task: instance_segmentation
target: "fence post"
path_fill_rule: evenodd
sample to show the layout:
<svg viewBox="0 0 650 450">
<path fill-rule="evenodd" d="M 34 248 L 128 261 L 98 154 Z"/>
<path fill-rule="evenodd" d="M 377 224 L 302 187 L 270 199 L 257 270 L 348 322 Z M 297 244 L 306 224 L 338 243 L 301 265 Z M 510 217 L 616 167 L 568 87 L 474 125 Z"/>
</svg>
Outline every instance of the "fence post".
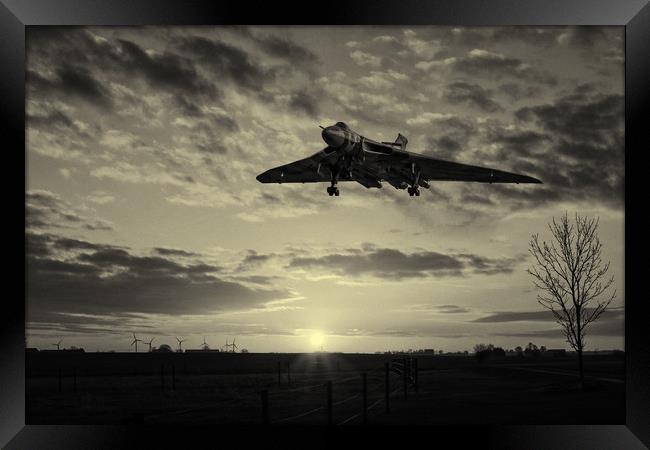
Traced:
<svg viewBox="0 0 650 450">
<path fill-rule="evenodd" d="M 62 391 L 62 372 L 60 367 L 58 370 L 58 392 L 61 393 Z"/>
<path fill-rule="evenodd" d="M 77 382 L 76 367 L 73 367 L 73 392 L 77 393 Z"/>
<path fill-rule="evenodd" d="M 269 423 L 269 419 L 268 398 L 268 392 L 267 390 L 263 390 L 260 392 L 262 404 L 262 412 L 263 424 L 268 425 Z"/>
<path fill-rule="evenodd" d="M 401 361 L 403 361 L 402 376 L 403 374 L 403 390 L 404 400 L 408 400 L 408 376 L 407 369 L 406 364 L 407 366 L 406 358 L 405 358 Z"/>
<path fill-rule="evenodd" d="M 364 425 L 367 424 L 367 375 L 364 371 L 364 373 L 362 373 L 362 422 Z"/>
<path fill-rule="evenodd" d="M 172 362 L 171 366 L 172 378 L 172 390 L 175 391 L 176 385 L 175 370 L 175 366 Z"/>
<path fill-rule="evenodd" d="M 287 361 L 287 373 L 288 385 L 290 388 L 291 384 L 291 374 L 290 365 L 290 361 Z"/>
<path fill-rule="evenodd" d="M 387 413 L 391 412 L 390 411 L 390 363 L 386 361 L 385 366 L 385 408 Z"/>
<path fill-rule="evenodd" d="M 419 391 L 419 374 L 418 359 L 414 357 L 414 374 L 415 392 L 418 393 Z"/>
<path fill-rule="evenodd" d="M 331 381 L 327 381 L 327 422 L 328 426 L 333 424 L 332 403 L 332 383 Z"/>
<path fill-rule="evenodd" d="M 277 364 L 278 378 L 278 387 L 281 387 L 281 362 L 278 358 Z"/>
<path fill-rule="evenodd" d="M 164 363 L 161 363 L 160 371 L 161 389 L 164 393 L 165 387 L 164 368 Z"/>
</svg>

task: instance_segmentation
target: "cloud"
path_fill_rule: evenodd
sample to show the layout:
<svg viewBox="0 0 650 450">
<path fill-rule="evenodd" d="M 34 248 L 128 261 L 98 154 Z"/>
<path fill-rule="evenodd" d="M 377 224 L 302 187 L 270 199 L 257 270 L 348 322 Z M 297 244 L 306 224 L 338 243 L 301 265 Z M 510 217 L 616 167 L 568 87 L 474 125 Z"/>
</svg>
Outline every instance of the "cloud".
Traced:
<svg viewBox="0 0 650 450">
<path fill-rule="evenodd" d="M 327 334 L 333 336 L 366 336 L 389 337 L 397 338 L 406 337 L 413 337 L 421 335 L 417 331 L 413 331 L 396 329 L 361 329 L 354 328 L 348 329 L 335 330 Z"/>
<path fill-rule="evenodd" d="M 429 129 L 427 140 L 427 147 L 422 153 L 441 159 L 456 160 L 462 159 L 463 154 L 467 152 L 469 146 L 470 140 L 478 134 L 476 122 L 467 118 L 450 115 L 446 115 L 430 123 L 434 126 Z"/>
<path fill-rule="evenodd" d="M 133 90 L 129 95 L 121 94 L 118 105 L 114 85 L 104 80 L 110 80 L 114 83 L 124 81 L 139 94 L 143 93 L 143 87 L 170 95 L 177 106 L 183 108 L 203 100 L 216 101 L 220 96 L 220 91 L 199 73 L 193 60 L 168 50 L 160 51 L 143 47 L 128 39 L 99 36 L 88 29 L 68 27 L 54 30 L 31 30 L 28 34 L 28 46 L 31 55 L 37 56 L 28 73 L 27 85 L 33 89 L 38 98 L 42 99 L 52 95 L 66 102 L 71 95 L 103 109 L 129 106 L 142 101 Z M 56 73 L 56 78 L 42 76 L 47 71 Z M 189 104 L 188 98 L 194 98 Z"/>
<path fill-rule="evenodd" d="M 87 200 L 93 203 L 100 204 L 102 205 L 114 202 L 116 198 L 112 195 L 103 191 L 94 191 L 87 196 Z"/>
<path fill-rule="evenodd" d="M 387 71 L 371 71 L 369 75 L 360 78 L 359 83 L 366 88 L 380 90 L 387 90 L 392 88 L 396 85 L 402 83 L 403 85 L 408 81 L 410 77 L 403 73 L 390 69 Z"/>
<path fill-rule="evenodd" d="M 543 329 L 536 329 L 521 331 L 505 331 L 504 328 L 510 323 L 521 322 L 533 324 L 538 323 L 555 323 L 555 318 L 551 312 L 547 310 L 539 310 L 535 311 L 503 312 L 495 312 L 471 321 L 477 323 L 498 324 L 499 330 L 488 333 L 493 336 L 510 337 L 545 338 L 563 338 L 563 332 L 559 325 L 553 328 Z M 623 307 L 613 307 L 608 309 L 601 315 L 597 321 L 590 324 L 586 330 L 587 342 L 590 336 L 624 336 L 624 323 L 625 311 Z"/>
<path fill-rule="evenodd" d="M 181 257 L 194 257 L 199 254 L 180 249 L 176 249 L 156 247 L 154 251 L 160 255 L 164 256 Z"/>
<path fill-rule="evenodd" d="M 31 190 L 26 193 L 26 218 L 27 228 L 32 229 L 65 228 L 71 228 L 91 230 L 112 230 L 112 224 L 108 221 L 103 219 L 87 217 L 64 200 L 58 195 L 50 191 L 44 190 Z"/>
<path fill-rule="evenodd" d="M 573 93 L 560 98 L 551 104 L 523 107 L 516 112 L 516 116 L 519 120 L 535 122 L 548 132 L 564 136 L 568 140 L 597 145 L 609 143 L 611 139 L 611 131 L 620 132 L 624 109 L 624 100 L 622 96 L 616 95 L 589 94 L 593 92 L 589 87 L 586 93 L 581 90 L 586 86 L 578 86 Z"/>
<path fill-rule="evenodd" d="M 510 83 L 505 83 L 498 86 L 498 91 L 503 94 L 507 96 L 511 101 L 518 101 L 524 99 L 533 98 L 537 97 L 541 94 L 543 90 L 541 86 L 535 85 L 525 85 L 512 82 L 508 82 Z"/>
<path fill-rule="evenodd" d="M 110 95 L 104 85 L 96 80 L 87 69 L 82 67 L 68 66 L 67 65 L 57 69 L 57 74 L 60 80 L 58 88 L 61 90 L 63 95 L 76 95 L 90 103 L 102 106 L 106 108 L 110 107 L 112 103 Z"/>
<path fill-rule="evenodd" d="M 261 254 L 253 250 L 249 250 L 246 256 L 242 260 L 239 265 L 239 269 L 237 270 L 243 271 L 258 267 L 269 260 L 275 256 L 272 254 Z"/>
<path fill-rule="evenodd" d="M 53 110 L 49 111 L 40 111 L 36 113 L 28 111 L 26 118 L 26 128 L 34 130 L 34 129 L 46 131 L 56 130 L 60 133 L 64 133 L 70 131 L 75 135 L 84 139 L 91 139 L 94 135 L 88 131 L 88 127 L 84 126 L 80 121 L 75 121 L 67 114 L 60 110 Z"/>
<path fill-rule="evenodd" d="M 603 203 L 613 207 L 621 207 L 623 203 L 624 181 L 624 96 L 599 94 L 594 92 L 582 93 L 577 88 L 574 92 L 561 97 L 551 104 L 523 107 L 516 112 L 517 119 L 523 123 L 535 124 L 546 136 L 540 139 L 548 141 L 547 147 L 551 150 L 544 154 L 529 155 L 529 162 L 522 161 L 517 165 L 522 169 L 534 168 L 538 176 L 548 187 L 540 192 L 548 194 L 551 187 L 556 194 L 565 199 L 586 199 Z M 539 142 L 539 138 L 529 135 Z"/>
<path fill-rule="evenodd" d="M 556 40 L 558 44 L 569 46 L 576 46 L 584 48 L 589 48 L 604 40 L 608 39 L 608 37 L 606 29 L 602 27 L 584 26 L 576 26 L 574 27 L 569 27 L 557 36 Z"/>
<path fill-rule="evenodd" d="M 179 38 L 177 46 L 183 51 L 199 57 L 202 63 L 211 70 L 212 75 L 232 83 L 239 87 L 251 90 L 257 90 L 267 82 L 272 81 L 275 77 L 273 70 L 263 68 L 255 62 L 246 51 L 226 43 L 219 41 L 197 36 Z"/>
<path fill-rule="evenodd" d="M 291 98 L 288 105 L 298 112 L 306 113 L 309 117 L 316 118 L 319 113 L 319 102 L 317 98 L 312 93 L 307 90 L 302 90 L 291 95 Z"/>
<path fill-rule="evenodd" d="M 137 44 L 125 39 L 117 39 L 119 52 L 115 58 L 122 68 L 127 72 L 138 72 L 154 89 L 171 89 L 192 96 L 199 96 L 206 95 L 212 98 L 216 97 L 217 93 L 215 86 L 202 78 L 198 73 L 192 60 L 167 51 L 161 52 L 147 52 Z"/>
<path fill-rule="evenodd" d="M 79 65 L 74 66 L 63 62 L 63 65 L 55 69 L 56 78 L 47 78 L 39 74 L 32 70 L 27 70 L 27 75 L 26 84 L 28 88 L 33 90 L 35 94 L 42 98 L 48 98 L 53 97 L 64 99 L 71 96 L 80 99 L 93 106 L 97 106 L 103 109 L 110 109 L 113 104 L 112 97 L 109 90 L 99 81 L 98 81 L 88 69 Z"/>
<path fill-rule="evenodd" d="M 275 57 L 281 58 L 290 63 L 302 65 L 307 64 L 313 64 L 318 62 L 318 57 L 310 50 L 288 39 L 273 35 L 265 35 L 267 36 L 256 35 L 255 40 L 259 45 L 262 50 Z"/>
<path fill-rule="evenodd" d="M 385 35 L 381 35 L 373 38 L 373 41 L 376 42 L 384 44 L 389 43 L 399 42 L 397 38 L 395 36 Z"/>
<path fill-rule="evenodd" d="M 488 130 L 488 138 L 493 142 L 499 145 L 499 151 L 497 156 L 500 158 L 507 158 L 513 155 L 533 157 L 537 155 L 547 154 L 548 146 L 552 141 L 550 136 L 540 132 L 526 129 L 527 130 L 518 129 L 514 128 L 493 128 Z"/>
<path fill-rule="evenodd" d="M 233 118 L 224 110 L 212 108 L 200 109 L 199 118 L 191 117 L 180 117 L 175 119 L 174 125 L 184 132 L 179 133 L 172 138 L 174 142 L 188 148 L 192 151 L 198 151 L 207 155 L 214 154 L 224 154 L 228 152 L 228 147 L 225 143 L 224 138 L 239 131 L 239 126 L 236 120 Z"/>
<path fill-rule="evenodd" d="M 566 92 L 547 103 L 522 107 L 515 111 L 515 121 L 506 124 L 497 118 L 470 122 L 450 118 L 445 129 L 437 122 L 431 123 L 437 127 L 430 131 L 434 136 L 428 138 L 430 149 L 426 153 L 436 157 L 490 167 L 501 167 L 512 172 L 526 174 L 540 179 L 544 184 L 524 189 L 518 186 L 495 184 L 488 188 L 467 186 L 461 186 L 459 200 L 467 211 L 474 215 L 490 214 L 498 203 L 500 209 L 511 211 L 544 207 L 565 202 L 586 202 L 616 209 L 623 207 L 624 179 L 624 121 L 622 96 L 600 93 L 591 85 L 579 85 L 572 91 Z"/>
<path fill-rule="evenodd" d="M 403 31 L 403 43 L 408 50 L 419 57 L 424 58 L 431 58 L 439 48 L 440 44 L 439 40 L 426 40 L 419 38 L 417 33 L 413 30 L 407 29 Z"/>
<path fill-rule="evenodd" d="M 414 304 L 409 306 L 408 309 L 411 311 L 424 312 L 431 312 L 441 314 L 461 314 L 471 312 L 471 309 L 464 307 L 456 305 L 450 304 L 446 304 L 438 305 L 425 303 L 427 304 Z"/>
<path fill-rule="evenodd" d="M 488 258 L 470 254 L 445 254 L 433 251 L 418 251 L 406 253 L 396 249 L 366 246 L 337 253 L 332 253 L 321 256 L 297 256 L 292 258 L 286 267 L 290 269 L 297 269 L 322 271 L 340 276 L 362 277 L 367 276 L 396 281 L 412 278 L 462 276 L 470 272 L 491 275 L 503 273 L 510 273 L 519 260 L 514 258 Z"/>
<path fill-rule="evenodd" d="M 539 83 L 544 85 L 553 86 L 557 85 L 557 79 L 549 73 L 541 69 L 536 68 L 518 58 L 508 57 L 502 54 L 488 51 L 481 49 L 473 49 L 464 56 L 456 58 L 451 62 L 450 66 L 455 70 L 471 76 L 486 77 L 500 79 L 503 77 L 507 77 Z"/>
<path fill-rule="evenodd" d="M 488 323 L 518 322 L 521 321 L 546 322 L 555 322 L 555 318 L 551 312 L 547 310 L 539 310 L 537 311 L 509 312 L 496 312 L 474 320 L 471 322 Z M 610 308 L 603 313 L 599 320 L 603 321 L 614 320 L 622 320 L 624 317 L 624 310 L 621 308 Z M 588 307 L 587 311 L 591 311 Z"/>
<path fill-rule="evenodd" d="M 356 50 L 350 53 L 351 59 L 357 64 L 361 66 L 379 67 L 381 64 L 382 58 L 360 50 Z"/>
<path fill-rule="evenodd" d="M 497 102 L 492 99 L 492 95 L 493 91 L 483 88 L 479 85 L 462 81 L 456 81 L 448 85 L 445 94 L 445 99 L 452 104 L 464 104 L 475 107 L 484 112 L 496 112 L 504 109 Z"/>
<path fill-rule="evenodd" d="M 446 113 L 428 112 L 424 112 L 415 117 L 410 118 L 406 120 L 406 124 L 414 126 L 430 124 L 437 121 L 441 121 L 454 117 L 450 114 Z"/>
<path fill-rule="evenodd" d="M 589 340 L 590 336 L 603 336 L 620 337 L 625 335 L 623 319 L 614 321 L 599 321 L 591 323 L 587 329 L 586 333 L 586 337 L 583 341 L 586 345 Z M 541 338 L 565 338 L 559 325 L 557 328 L 538 330 L 532 330 L 516 332 L 501 331 L 490 333 L 491 336 L 512 337 Z"/>
<path fill-rule="evenodd" d="M 226 280 L 219 276 L 221 267 L 195 259 L 186 259 L 192 253 L 156 249 L 157 256 L 139 255 L 128 248 L 94 243 L 86 241 L 66 238 L 50 234 L 31 233 L 27 233 L 27 280 L 29 287 L 27 298 L 28 321 L 49 314 L 82 314 L 118 316 L 132 314 L 204 314 L 261 307 L 271 301 L 290 297 L 289 293 L 283 290 L 251 288 L 238 282 Z"/>
</svg>

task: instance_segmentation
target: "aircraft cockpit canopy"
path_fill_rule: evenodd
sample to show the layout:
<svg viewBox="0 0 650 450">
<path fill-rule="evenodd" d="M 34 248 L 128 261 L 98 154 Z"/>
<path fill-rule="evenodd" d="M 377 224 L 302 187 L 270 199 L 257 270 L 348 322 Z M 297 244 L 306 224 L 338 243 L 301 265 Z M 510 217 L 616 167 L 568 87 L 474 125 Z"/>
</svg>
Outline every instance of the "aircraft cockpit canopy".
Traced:
<svg viewBox="0 0 650 450">
<path fill-rule="evenodd" d="M 342 122 L 338 122 L 334 125 L 336 126 L 345 129 L 349 129 L 348 125 L 346 123 Z"/>
</svg>

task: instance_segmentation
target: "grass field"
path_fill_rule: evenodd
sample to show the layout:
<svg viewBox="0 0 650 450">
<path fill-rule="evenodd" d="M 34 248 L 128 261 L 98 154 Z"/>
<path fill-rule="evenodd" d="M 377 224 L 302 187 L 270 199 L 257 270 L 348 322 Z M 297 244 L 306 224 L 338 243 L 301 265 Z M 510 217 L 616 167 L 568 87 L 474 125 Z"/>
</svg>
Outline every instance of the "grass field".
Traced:
<svg viewBox="0 0 650 450">
<path fill-rule="evenodd" d="M 408 399 L 404 399 L 403 376 L 390 371 L 390 413 L 386 412 L 384 363 L 400 356 L 379 354 L 253 354 L 187 353 L 155 354 L 39 352 L 27 354 L 26 419 L 27 424 L 100 424 L 145 423 L 162 424 L 263 423 L 261 391 L 268 390 L 268 414 L 271 424 L 326 424 L 328 419 L 326 382 L 332 381 L 332 424 L 359 424 L 363 418 L 362 373 L 367 375 L 367 422 L 371 424 L 615 424 L 625 423 L 624 359 L 619 356 L 591 355 L 585 357 L 586 387 L 582 390 L 577 387 L 576 362 L 573 357 L 524 359 L 512 357 L 497 361 L 481 362 L 472 357 L 437 355 L 418 355 L 418 393 L 410 382 L 407 391 Z M 282 368 L 278 385 L 278 360 Z M 291 385 L 287 373 L 288 364 L 291 370 Z M 62 375 L 59 392 L 59 370 Z"/>
</svg>

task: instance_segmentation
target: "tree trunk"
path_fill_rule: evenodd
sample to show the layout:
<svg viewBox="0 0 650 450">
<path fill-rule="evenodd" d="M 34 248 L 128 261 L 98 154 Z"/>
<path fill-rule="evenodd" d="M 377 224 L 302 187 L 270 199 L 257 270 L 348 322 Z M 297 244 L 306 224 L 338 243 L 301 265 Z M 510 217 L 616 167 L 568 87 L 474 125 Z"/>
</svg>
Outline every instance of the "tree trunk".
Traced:
<svg viewBox="0 0 650 450">
<path fill-rule="evenodd" d="M 579 385 L 581 389 L 584 389 L 584 380 L 583 361 L 582 348 L 578 348 L 578 356 L 579 362 L 578 360 L 579 366 L 579 378 L 580 380 Z"/>
</svg>

